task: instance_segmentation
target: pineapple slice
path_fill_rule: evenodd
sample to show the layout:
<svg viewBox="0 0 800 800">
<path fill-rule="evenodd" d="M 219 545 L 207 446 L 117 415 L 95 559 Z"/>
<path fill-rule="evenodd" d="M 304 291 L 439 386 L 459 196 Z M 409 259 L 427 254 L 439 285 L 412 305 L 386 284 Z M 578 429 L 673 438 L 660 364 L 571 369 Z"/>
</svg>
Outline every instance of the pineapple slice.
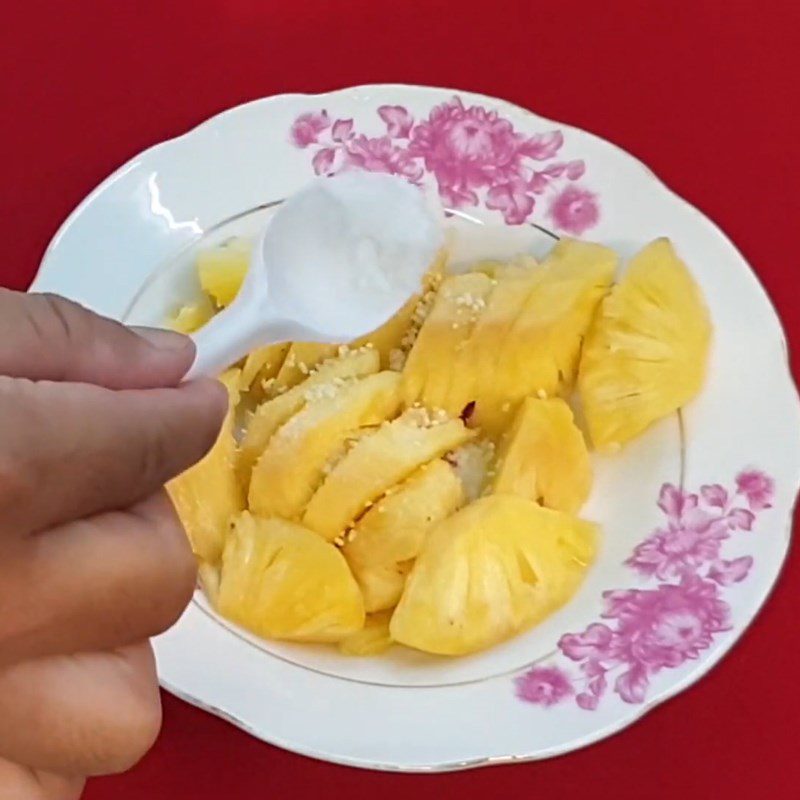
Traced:
<svg viewBox="0 0 800 800">
<path fill-rule="evenodd" d="M 290 347 L 290 343 L 279 343 L 265 346 L 252 351 L 247 357 L 243 366 L 240 381 L 240 389 L 247 392 L 253 388 L 260 393 L 263 384 L 276 376 L 281 368 Z"/>
<path fill-rule="evenodd" d="M 496 436 L 508 426 L 517 405 L 528 395 L 553 395 L 567 393 L 573 385 L 582 341 L 597 306 L 612 281 L 617 259 L 612 250 L 593 244 L 564 239 L 556 245 L 541 266 L 511 263 L 504 270 L 498 267 L 454 277 L 444 282 L 437 301 L 411 352 L 404 373 L 404 398 L 407 403 L 416 399 L 455 415 L 474 403 L 471 423 Z"/>
<path fill-rule="evenodd" d="M 393 368 L 392 357 L 392 352 L 401 348 L 403 339 L 412 324 L 414 314 L 419 300 L 418 296 L 413 296 L 399 311 L 382 326 L 374 331 L 352 342 L 350 346 L 356 348 L 369 345 L 378 352 L 382 369 Z"/>
<path fill-rule="evenodd" d="M 389 649 L 392 644 L 389 628 L 391 613 L 387 612 L 383 612 L 368 615 L 363 629 L 344 638 L 338 644 L 339 651 L 344 655 L 357 656 L 369 656 L 378 655 Z"/>
<path fill-rule="evenodd" d="M 500 340 L 493 342 L 489 330 L 484 337 L 485 352 L 494 354 L 493 366 L 477 384 L 482 390 L 476 396 L 474 423 L 495 435 L 507 428 L 519 403 L 527 396 L 566 395 L 571 389 L 575 379 L 582 342 L 598 305 L 611 283 L 617 264 L 617 255 L 611 250 L 596 244 L 563 239 L 553 248 L 540 268 L 534 270 L 532 279 L 522 279 L 527 294 L 520 311 L 508 300 L 515 318 Z M 497 289 L 512 289 L 517 284 L 506 279 L 499 282 Z"/>
<path fill-rule="evenodd" d="M 169 327 L 180 333 L 189 334 L 198 330 L 202 327 L 213 317 L 215 312 L 210 300 L 204 296 L 198 302 L 182 306 L 169 320 Z"/>
<path fill-rule="evenodd" d="M 699 288 L 667 239 L 661 238 L 650 243 L 632 259 L 626 274 L 603 303 L 586 342 L 580 368 L 579 385 L 585 414 L 592 441 L 598 450 L 613 451 L 640 434 L 654 422 L 681 408 L 699 392 L 706 373 L 712 330 L 708 311 Z"/>
<path fill-rule="evenodd" d="M 443 408 L 450 393 L 450 385 L 455 375 L 453 367 L 454 356 L 467 340 L 492 287 L 492 278 L 481 272 L 471 272 L 446 278 L 442 283 L 431 310 L 421 328 L 405 365 L 403 384 L 404 402 L 409 406 L 418 401 L 431 408 Z M 471 398 L 466 398 L 460 408 L 452 407 L 445 409 L 454 416 L 458 415 L 463 407 Z"/>
<path fill-rule="evenodd" d="M 464 490 L 453 468 L 445 461 L 438 459 L 417 469 L 412 475 L 377 502 L 361 517 L 349 535 L 342 552 L 352 566 L 367 566 L 400 562 L 416 558 L 421 549 L 428 531 L 431 527 L 452 514 L 464 502 Z"/>
<path fill-rule="evenodd" d="M 298 518 L 322 479 L 326 463 L 335 454 L 346 434 L 359 427 L 378 424 L 395 414 L 400 404 L 400 375 L 386 371 L 340 386 L 330 384 L 318 387 L 331 390 L 309 400 L 303 408 L 274 433 L 253 469 L 249 491 L 249 507 L 254 513 L 265 516 L 279 516 L 289 519 Z"/>
<path fill-rule="evenodd" d="M 372 435 L 360 440 L 332 470 L 309 502 L 303 519 L 304 524 L 328 540 L 333 540 L 341 534 L 365 508 L 417 468 L 470 439 L 474 434 L 459 419 L 431 420 L 425 409 L 411 408 L 395 421 L 383 426 Z"/>
<path fill-rule="evenodd" d="M 478 651 L 505 640 L 537 623 L 568 601 L 579 585 L 595 554 L 596 526 L 561 513 L 540 507 L 532 501 L 512 495 L 490 495 L 474 502 L 440 524 L 430 533 L 425 546 L 406 582 L 405 590 L 391 620 L 390 633 L 395 641 L 423 651 L 444 655 L 461 655 Z"/>
<path fill-rule="evenodd" d="M 236 445 L 234 437 L 234 422 L 235 408 L 239 398 L 238 388 L 239 370 L 229 370 L 220 378 L 229 390 L 230 406 L 217 441 L 202 460 L 168 483 L 166 487 L 191 543 L 194 553 L 203 561 L 212 564 L 217 562 L 222 552 L 231 519 L 244 508 L 244 494 L 235 473 Z"/>
<path fill-rule="evenodd" d="M 309 642 L 335 642 L 360 630 L 364 623 L 365 615 L 360 592 L 343 557 L 336 548 L 322 541 L 317 535 L 294 523 L 278 519 L 259 519 L 244 511 L 237 520 L 225 546 L 217 606 L 223 616 L 264 637 Z"/>
<path fill-rule="evenodd" d="M 295 386 L 305 380 L 315 367 L 325 360 L 337 354 L 340 346 L 333 344 L 328 344 L 301 342 L 295 342 L 291 346 L 270 388 L 273 393 L 279 393 Z"/>
<path fill-rule="evenodd" d="M 582 434 L 574 422 L 572 411 L 564 401 L 558 398 L 543 399 L 527 398 L 520 408 L 512 426 L 503 439 L 498 450 L 492 492 L 500 494 L 515 494 L 541 503 L 547 507 L 573 514 L 578 512 L 587 499 L 591 488 L 592 476 L 588 453 Z"/>
<path fill-rule="evenodd" d="M 399 600 L 410 563 L 421 551 L 427 533 L 433 526 L 453 513 L 464 502 L 464 490 L 452 467 L 442 460 L 437 460 L 419 469 L 403 483 L 380 500 L 366 512 L 346 538 L 343 552 L 362 590 L 367 611 L 377 611 L 392 607 Z"/>
<path fill-rule="evenodd" d="M 452 414 L 460 413 L 472 400 L 476 401 L 474 423 L 480 416 L 481 423 L 495 433 L 502 423 L 485 425 L 490 413 L 497 414 L 498 401 L 502 408 L 507 398 L 492 390 L 490 382 L 497 379 L 499 349 L 508 338 L 514 324 L 522 313 L 527 299 L 536 285 L 542 280 L 544 272 L 536 268 L 514 268 L 513 264 L 492 268 L 493 287 L 469 336 L 462 344 L 456 353 L 452 354 L 449 369 L 453 373 L 449 393 L 442 407 Z"/>
<path fill-rule="evenodd" d="M 233 239 L 223 245 L 200 252 L 197 257 L 196 264 L 201 287 L 221 308 L 230 304 L 238 293 L 248 269 L 250 258 L 251 244 L 243 239 Z"/>
<path fill-rule="evenodd" d="M 394 359 L 397 354 L 401 355 L 410 347 L 409 337 L 424 298 L 437 290 L 446 268 L 447 252 L 443 250 L 422 280 L 422 293 L 412 296 L 409 300 L 394 316 L 378 329 L 351 343 L 351 347 L 355 348 L 366 345 L 371 345 L 380 353 L 381 369 L 397 368 Z"/>
<path fill-rule="evenodd" d="M 405 584 L 406 578 L 413 566 L 413 560 L 404 562 L 369 566 L 351 567 L 351 571 L 359 586 L 366 610 L 371 613 L 394 608 L 400 600 Z"/>
<path fill-rule="evenodd" d="M 306 399 L 309 394 L 313 395 L 316 387 L 331 385 L 341 385 L 346 379 L 363 377 L 379 372 L 379 357 L 376 351 L 369 349 L 360 349 L 343 353 L 340 357 L 326 361 L 301 384 L 259 405 L 248 424 L 242 441 L 239 459 L 240 467 L 244 476 L 249 478 L 249 472 L 257 459 L 263 452 L 275 431 L 306 404 Z"/>
</svg>

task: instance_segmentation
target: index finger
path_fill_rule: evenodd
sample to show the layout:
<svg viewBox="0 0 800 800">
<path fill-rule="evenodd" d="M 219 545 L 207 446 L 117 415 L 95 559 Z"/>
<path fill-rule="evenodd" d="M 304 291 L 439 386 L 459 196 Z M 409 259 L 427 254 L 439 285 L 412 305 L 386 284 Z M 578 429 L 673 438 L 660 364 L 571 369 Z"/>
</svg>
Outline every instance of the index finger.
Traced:
<svg viewBox="0 0 800 800">
<path fill-rule="evenodd" d="M 177 385 L 186 373 L 194 358 L 194 346 L 190 338 L 174 332 L 154 329 L 130 329 L 119 323 L 96 314 L 71 301 L 50 294 L 26 294 L 0 289 L 0 375 L 36 380 L 67 381 L 95 384 L 113 389 L 142 389 Z"/>
<path fill-rule="evenodd" d="M 103 511 L 123 509 L 161 488 L 163 484 L 195 463 L 207 452 L 217 437 L 227 405 L 227 393 L 220 383 L 207 379 L 183 384 L 177 388 L 113 391 L 96 386 L 68 383 L 33 382 L 0 377 L 0 532 L 23 535 Z"/>
</svg>

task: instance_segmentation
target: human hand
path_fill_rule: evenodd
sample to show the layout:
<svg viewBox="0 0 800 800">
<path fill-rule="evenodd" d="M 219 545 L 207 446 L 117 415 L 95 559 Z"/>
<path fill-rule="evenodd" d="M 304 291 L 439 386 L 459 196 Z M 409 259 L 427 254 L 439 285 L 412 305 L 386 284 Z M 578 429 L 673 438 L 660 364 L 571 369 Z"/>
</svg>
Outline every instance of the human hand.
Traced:
<svg viewBox="0 0 800 800">
<path fill-rule="evenodd" d="M 182 528 L 162 487 L 165 482 L 201 458 L 215 440 L 227 403 L 226 391 L 218 382 L 205 380 L 179 385 L 194 356 L 190 339 L 166 332 L 134 332 L 59 298 L 0 291 L 0 609 L 0 796 L 14 800 L 60 800 L 79 796 L 84 776 L 126 770 L 148 750 L 160 729 L 161 713 L 153 656 L 147 639 L 169 627 L 185 608 L 194 587 L 195 563 Z"/>
</svg>

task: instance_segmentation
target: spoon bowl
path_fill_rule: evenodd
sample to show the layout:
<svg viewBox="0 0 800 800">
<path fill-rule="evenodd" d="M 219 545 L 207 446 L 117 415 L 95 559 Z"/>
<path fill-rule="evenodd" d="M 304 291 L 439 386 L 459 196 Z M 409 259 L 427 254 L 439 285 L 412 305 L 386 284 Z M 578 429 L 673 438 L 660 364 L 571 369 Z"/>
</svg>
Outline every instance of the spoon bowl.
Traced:
<svg viewBox="0 0 800 800">
<path fill-rule="evenodd" d="M 387 321 L 419 288 L 421 279 L 444 241 L 440 210 L 437 214 L 421 190 L 402 179 L 384 174 L 356 172 L 314 181 L 285 202 L 256 240 L 247 274 L 236 299 L 195 335 L 196 358 L 185 379 L 217 374 L 255 348 L 283 341 L 346 342 L 368 333 Z"/>
</svg>

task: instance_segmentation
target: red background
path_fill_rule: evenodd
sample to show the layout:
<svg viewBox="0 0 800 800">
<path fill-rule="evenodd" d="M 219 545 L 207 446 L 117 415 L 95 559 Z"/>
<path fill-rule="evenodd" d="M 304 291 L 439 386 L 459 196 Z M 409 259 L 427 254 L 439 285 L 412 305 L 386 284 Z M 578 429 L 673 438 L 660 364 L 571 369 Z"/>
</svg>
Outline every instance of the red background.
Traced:
<svg viewBox="0 0 800 800">
<path fill-rule="evenodd" d="M 800 7 L 795 2 L 724 0 L 700 2 L 581 2 L 410 0 L 380 3 L 373 0 L 200 0 L 102 3 L 24 0 L 0 27 L 0 140 L 4 186 L 0 192 L 0 284 L 25 289 L 53 232 L 76 203 L 114 168 L 145 147 L 182 132 L 223 108 L 260 96 L 292 91 L 320 91 L 365 82 L 406 82 L 460 87 L 506 98 L 547 116 L 593 130 L 639 156 L 679 193 L 705 211 L 728 232 L 758 272 L 778 306 L 792 342 L 800 340 L 797 242 L 800 45 Z M 800 560 L 791 556 L 783 578 L 756 625 L 723 664 L 699 684 L 625 732 L 587 750 L 547 762 L 441 776 L 392 776 L 340 768 L 281 752 L 167 696 L 164 731 L 154 750 L 128 775 L 90 782 L 88 800 L 290 796 L 364 796 L 434 798 L 447 791 L 478 799 L 504 792 L 561 798 L 601 794 L 616 798 L 797 797 L 800 792 L 800 759 L 797 755 L 800 650 L 795 596 L 800 586 Z"/>
</svg>

